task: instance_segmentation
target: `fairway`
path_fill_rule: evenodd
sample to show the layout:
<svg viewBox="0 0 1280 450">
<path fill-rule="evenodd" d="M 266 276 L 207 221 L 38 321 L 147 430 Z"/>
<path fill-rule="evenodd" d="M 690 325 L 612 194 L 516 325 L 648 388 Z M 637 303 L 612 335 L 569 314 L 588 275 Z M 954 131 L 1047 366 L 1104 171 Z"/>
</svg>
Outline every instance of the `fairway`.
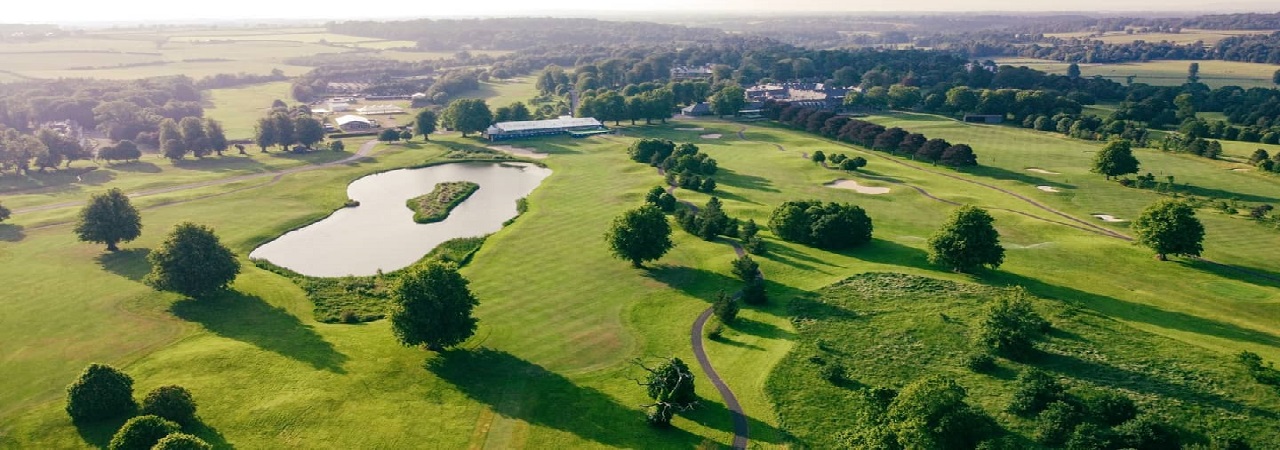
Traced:
<svg viewBox="0 0 1280 450">
<path fill-rule="evenodd" d="M 1129 76 L 1134 76 L 1133 82 L 1164 86 L 1173 85 L 1181 85 L 1186 83 L 1189 65 L 1194 62 L 1200 65 L 1200 82 L 1212 88 L 1235 85 L 1246 89 L 1256 87 L 1271 88 L 1276 86 L 1272 82 L 1272 76 L 1280 66 L 1266 64 L 1211 60 L 1192 61 L 1182 60 L 1163 60 L 1159 61 L 1105 64 L 1079 64 L 1082 77 L 1100 76 L 1125 85 Z M 994 61 L 1001 65 L 1023 66 L 1053 74 L 1065 74 L 1070 64 L 1059 61 L 1018 58 L 999 58 Z"/>
</svg>

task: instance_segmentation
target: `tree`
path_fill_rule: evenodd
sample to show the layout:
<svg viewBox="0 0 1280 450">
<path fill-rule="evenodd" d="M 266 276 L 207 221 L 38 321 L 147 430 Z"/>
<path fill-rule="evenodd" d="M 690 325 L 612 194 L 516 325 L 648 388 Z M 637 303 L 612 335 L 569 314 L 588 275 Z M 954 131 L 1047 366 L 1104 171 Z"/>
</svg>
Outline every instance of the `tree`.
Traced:
<svg viewBox="0 0 1280 450">
<path fill-rule="evenodd" d="M 181 136 L 181 145 L 184 150 L 191 153 L 198 158 L 202 158 L 210 153 L 212 149 L 207 138 L 203 121 L 199 118 L 195 117 L 185 117 L 178 123 Z"/>
<path fill-rule="evenodd" d="M 269 117 L 260 118 L 255 127 L 255 135 L 254 140 L 256 145 L 260 147 L 261 152 L 266 153 L 269 147 L 276 144 L 275 122 Z"/>
<path fill-rule="evenodd" d="M 903 110 L 913 108 L 921 102 L 923 98 L 919 87 L 896 84 L 890 87 L 887 92 L 888 98 L 888 104 L 890 108 Z"/>
<path fill-rule="evenodd" d="M 735 84 L 731 84 L 723 87 L 712 96 L 710 100 L 712 111 L 719 116 L 736 116 L 741 109 L 746 105 L 745 94 L 745 90 L 741 87 Z"/>
<path fill-rule="evenodd" d="M 116 187 L 106 192 L 93 195 L 86 206 L 80 212 L 75 231 L 80 241 L 107 244 L 107 251 L 118 251 L 117 243 L 131 241 L 140 236 L 142 228 L 140 214 L 124 193 Z"/>
<path fill-rule="evenodd" d="M 424 109 L 418 113 L 415 119 L 415 127 L 417 134 L 421 135 L 424 139 L 429 141 L 429 135 L 436 131 L 437 123 L 438 119 L 434 111 L 428 109 Z"/>
<path fill-rule="evenodd" d="M 1139 244 L 1146 246 L 1156 252 L 1158 261 L 1166 261 L 1169 254 L 1197 257 L 1201 254 L 1205 230 L 1202 224 L 1195 216 L 1195 210 L 1189 205 L 1183 202 L 1171 199 L 1163 199 L 1145 209 L 1132 224 Z"/>
<path fill-rule="evenodd" d="M 1277 70 L 1273 75 L 1272 80 L 1273 84 L 1280 85 L 1280 70 Z"/>
<path fill-rule="evenodd" d="M 675 412 L 689 409 L 697 405 L 697 396 L 695 391 L 694 376 L 686 364 L 680 358 L 672 357 L 664 361 L 655 368 L 648 367 L 638 360 L 633 363 L 648 372 L 648 376 L 643 380 L 636 381 L 646 388 L 646 393 L 656 403 L 644 406 L 651 409 L 649 415 L 649 424 L 657 426 L 667 426 Z"/>
<path fill-rule="evenodd" d="M 987 422 L 981 411 L 965 403 L 967 392 L 953 380 L 932 375 L 918 380 L 906 386 L 890 403 L 884 416 L 902 449 L 950 449 L 973 448 L 989 433 Z"/>
<path fill-rule="evenodd" d="M 413 136 L 412 131 L 408 129 L 405 129 L 400 132 L 400 136 L 401 140 L 407 142 L 411 140 Z"/>
<path fill-rule="evenodd" d="M 345 151 L 345 145 L 343 141 L 337 140 L 333 140 L 330 145 L 330 151 L 341 152 Z"/>
<path fill-rule="evenodd" d="M 274 134 L 274 143 L 283 149 L 287 149 L 297 142 L 297 138 L 294 121 L 288 113 L 280 111 L 273 114 L 270 118 Z"/>
<path fill-rule="evenodd" d="M 1024 295 L 1000 296 L 989 306 L 981 318 L 974 337 L 974 344 L 982 349 L 1016 359 L 1028 357 L 1033 349 L 1034 342 L 1042 336 L 1049 325 L 1032 307 Z"/>
<path fill-rule="evenodd" d="M 390 319 L 393 332 L 402 344 L 410 347 L 425 345 L 429 350 L 438 352 L 463 342 L 474 334 L 478 321 L 471 314 L 478 301 L 468 288 L 468 282 L 452 264 L 436 261 L 430 261 L 424 264 L 407 269 L 392 285 L 390 290 L 393 303 Z"/>
<path fill-rule="evenodd" d="M 460 99 L 452 101 L 441 115 L 441 121 L 446 127 L 460 131 L 465 138 L 468 133 L 484 131 L 492 122 L 493 116 L 484 100 L 478 99 Z"/>
<path fill-rule="evenodd" d="M 213 450 L 212 446 L 203 440 L 196 436 L 184 433 L 172 433 L 167 436 L 159 440 L 151 450 Z"/>
<path fill-rule="evenodd" d="M 226 137 L 222 124 L 216 120 L 207 117 L 204 121 L 205 134 L 207 138 L 210 148 L 220 156 L 228 149 L 229 143 Z"/>
<path fill-rule="evenodd" d="M 93 421 L 133 414 L 137 406 L 132 396 L 133 379 L 128 375 L 109 365 L 95 363 L 89 365 L 73 383 L 67 387 L 67 404 L 65 409 L 74 421 Z"/>
<path fill-rule="evenodd" d="M 396 142 L 400 140 L 400 133 L 394 129 L 390 128 L 381 131 L 378 136 L 378 141 L 385 142 Z"/>
<path fill-rule="evenodd" d="M 978 106 L 979 98 L 977 94 L 971 89 L 962 86 L 953 88 L 947 91 L 946 96 L 946 104 L 951 110 L 959 112 L 967 112 L 972 111 Z"/>
<path fill-rule="evenodd" d="M 165 119 L 159 123 L 159 138 L 162 154 L 167 158 L 174 160 L 183 159 L 187 150 L 183 144 L 182 134 L 177 122 L 171 119 Z"/>
<path fill-rule="evenodd" d="M 141 413 L 158 416 L 184 426 L 195 423 L 197 406 L 190 392 L 181 386 L 172 385 L 157 387 L 148 393 L 141 404 Z"/>
<path fill-rule="evenodd" d="M 114 145 L 103 147 L 99 149 L 99 157 L 108 161 L 121 161 L 138 160 L 142 155 L 141 151 L 133 141 L 129 140 L 122 140 Z"/>
<path fill-rule="evenodd" d="M 941 156 L 941 162 L 946 165 L 953 167 L 960 167 L 977 166 L 976 156 L 970 146 L 966 144 L 957 144 L 949 147 L 945 150 Z"/>
<path fill-rule="evenodd" d="M 324 139 L 324 130 L 323 126 L 319 120 L 309 116 L 300 116 L 295 119 L 294 127 L 297 142 L 308 149 Z"/>
<path fill-rule="evenodd" d="M 203 297 L 224 289 L 235 279 L 240 269 L 240 264 L 233 253 L 222 244 L 210 227 L 184 222 L 177 225 L 161 245 L 147 255 L 147 259 L 153 270 L 143 279 L 144 283 L 157 290 L 169 291 L 196 298 Z"/>
<path fill-rule="evenodd" d="M 838 249 L 851 248 L 870 242 L 873 229 L 872 222 L 863 209 L 855 205 L 830 202 L 826 203 L 814 200 L 807 201 L 788 201 L 776 208 L 770 216 L 769 228 L 781 239 L 827 249 Z"/>
<path fill-rule="evenodd" d="M 1200 78 L 1199 75 L 1199 71 L 1200 67 L 1198 62 L 1193 62 L 1189 64 L 1188 71 L 1187 83 L 1190 84 L 1198 83 Z"/>
<path fill-rule="evenodd" d="M 815 163 L 822 164 L 826 161 L 826 157 L 824 153 L 820 150 L 814 152 L 811 156 L 811 160 Z"/>
<path fill-rule="evenodd" d="M 758 263 L 754 262 L 752 258 L 748 255 L 744 255 L 734 260 L 732 270 L 733 274 L 746 282 L 751 282 L 759 277 L 759 268 Z"/>
<path fill-rule="evenodd" d="M 1130 141 L 1126 139 L 1114 139 L 1107 143 L 1095 156 L 1091 172 L 1102 174 L 1108 179 L 1116 176 L 1137 173 L 1140 166 L 1139 161 L 1133 156 Z"/>
<path fill-rule="evenodd" d="M 612 253 L 618 258 L 630 261 L 634 267 L 642 267 L 644 262 L 658 259 L 674 246 L 671 240 L 671 228 L 666 218 L 658 207 L 651 205 L 646 205 L 639 208 L 627 211 L 615 218 L 605 235 L 605 239 Z"/>
<path fill-rule="evenodd" d="M 9 219 L 11 216 L 11 211 L 3 206 L 4 205 L 0 205 L 0 222 L 4 222 L 2 221 Z"/>
<path fill-rule="evenodd" d="M 108 447 L 109 450 L 149 450 L 165 437 L 180 430 L 178 424 L 153 415 L 144 415 L 130 418 L 116 433 L 112 438 Z"/>
<path fill-rule="evenodd" d="M 722 323 L 728 324 L 732 324 L 736 318 L 740 310 L 740 306 L 734 298 L 722 291 L 718 291 L 716 299 L 712 304 L 713 312 Z"/>
<path fill-rule="evenodd" d="M 839 163 L 842 170 L 851 171 L 855 171 L 867 165 L 868 161 L 864 158 L 860 156 L 856 156 L 856 157 L 845 159 Z"/>
<path fill-rule="evenodd" d="M 928 239 L 929 259 L 930 263 L 945 265 L 958 272 L 967 272 L 981 266 L 996 268 L 1003 263 L 1004 250 L 999 241 L 999 235 L 993 225 L 994 220 L 986 210 L 972 206 L 966 205 L 954 211 L 941 228 Z"/>
<path fill-rule="evenodd" d="M 1081 71 L 1079 65 L 1076 63 L 1071 63 L 1068 68 L 1067 73 L 1068 78 L 1076 79 L 1081 76 Z"/>
</svg>

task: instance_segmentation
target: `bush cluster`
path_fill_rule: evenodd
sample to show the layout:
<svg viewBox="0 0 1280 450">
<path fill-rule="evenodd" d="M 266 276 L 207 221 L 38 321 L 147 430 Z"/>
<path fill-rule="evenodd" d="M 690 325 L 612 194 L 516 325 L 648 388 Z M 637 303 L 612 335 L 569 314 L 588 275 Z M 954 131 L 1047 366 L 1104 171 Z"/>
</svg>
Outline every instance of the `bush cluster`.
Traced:
<svg viewBox="0 0 1280 450">
<path fill-rule="evenodd" d="M 827 249 L 844 249 L 866 244 L 871 240 L 873 226 L 872 222 L 863 209 L 854 205 L 811 200 L 807 201 L 787 201 L 774 210 L 769 221 L 770 229 L 781 239 Z"/>
<path fill-rule="evenodd" d="M 111 450 L 148 450 L 153 448 L 172 449 L 207 449 L 212 447 L 197 437 L 178 433 L 182 426 L 196 424 L 196 404 L 189 391 L 179 386 L 163 386 L 148 392 L 141 405 L 142 415 L 130 418 L 114 435 L 107 446 Z M 75 422 L 87 422 L 131 416 L 138 411 L 138 404 L 133 400 L 132 378 L 112 366 L 94 363 L 90 365 L 67 389 L 68 394 L 66 410 Z"/>
<path fill-rule="evenodd" d="M 781 104 L 765 104 L 766 117 L 805 131 L 844 142 L 898 155 L 908 156 L 933 163 L 941 163 L 954 167 L 977 166 L 977 158 L 971 147 L 965 144 L 952 144 L 942 139 L 928 139 L 922 134 L 909 132 L 899 127 L 888 128 L 868 121 L 835 115 L 833 112 Z"/>
<path fill-rule="evenodd" d="M 712 197 L 705 206 L 694 211 L 690 208 L 676 208 L 675 217 L 678 224 L 686 231 L 708 241 L 713 240 L 718 236 L 738 237 L 739 233 L 739 226 L 738 221 L 727 216 L 722 209 L 722 202 L 716 197 Z"/>
<path fill-rule="evenodd" d="M 665 171 L 667 184 L 686 189 L 710 193 L 716 189 L 716 183 L 712 177 L 719 170 L 716 160 L 701 152 L 696 145 L 689 143 L 676 144 L 670 140 L 650 139 L 642 139 L 629 146 L 628 153 L 633 161 L 648 164 Z"/>
</svg>

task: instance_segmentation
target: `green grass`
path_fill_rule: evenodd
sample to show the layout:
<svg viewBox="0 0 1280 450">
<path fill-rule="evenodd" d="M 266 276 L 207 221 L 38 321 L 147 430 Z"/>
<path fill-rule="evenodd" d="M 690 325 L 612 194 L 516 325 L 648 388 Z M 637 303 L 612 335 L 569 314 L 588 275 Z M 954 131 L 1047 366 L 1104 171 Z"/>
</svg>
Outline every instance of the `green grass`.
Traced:
<svg viewBox="0 0 1280 450">
<path fill-rule="evenodd" d="M 1155 85 L 1181 85 L 1186 83 L 1189 65 L 1194 62 L 1200 64 L 1200 81 L 1212 88 L 1233 85 L 1245 88 L 1260 87 L 1266 88 L 1275 87 L 1271 78 L 1278 67 L 1268 64 L 1210 60 L 1197 61 L 1177 60 L 1161 60 L 1157 61 L 1107 64 L 1080 64 L 1081 76 L 1087 77 L 1100 76 L 1121 83 L 1126 83 L 1128 76 L 1134 76 L 1134 82 Z M 1024 66 L 1050 73 L 1065 74 L 1070 64 L 1058 61 L 1021 58 L 1003 58 L 995 61 L 1002 65 Z"/>
<path fill-rule="evenodd" d="M 272 102 L 277 99 L 293 103 L 290 82 L 276 82 L 259 84 L 234 88 L 209 90 L 205 110 L 206 116 L 218 120 L 223 124 L 225 133 L 229 139 L 250 139 L 254 137 L 256 122 L 270 111 Z"/>
<path fill-rule="evenodd" d="M 970 339 L 986 304 L 993 298 L 1005 294 L 999 289 L 922 277 L 883 273 L 859 274 L 820 290 L 811 298 L 793 304 L 793 313 L 805 319 L 798 328 L 797 349 L 786 357 L 771 377 L 768 385 L 789 430 L 816 447 L 834 447 L 836 435 L 858 425 L 842 418 L 857 417 L 861 403 L 852 390 L 859 386 L 900 388 L 914 380 L 934 374 L 956 379 L 967 390 L 969 403 L 978 406 L 1005 429 L 1027 443 L 1034 440 L 1035 422 L 1006 412 L 1014 389 L 1011 379 L 1030 366 L 1046 370 L 1073 391 L 1114 390 L 1133 399 L 1146 412 L 1198 434 L 1202 440 L 1210 427 L 1248 437 L 1254 448 L 1270 448 L 1280 444 L 1280 434 L 1269 424 L 1280 405 L 1274 394 L 1247 377 L 1232 357 L 1172 340 L 1135 332 L 1071 299 L 1052 300 L 1032 299 L 1036 310 L 1055 326 L 1027 363 L 1000 359 L 998 368 L 988 375 L 974 373 L 963 367 L 963 358 L 974 351 Z M 836 386 L 820 377 L 819 370 L 823 364 L 840 364 L 848 370 L 848 383 Z"/>
<path fill-rule="evenodd" d="M 427 194 L 407 200 L 405 205 L 414 212 L 414 221 L 418 223 L 432 223 L 444 220 L 454 208 L 480 188 L 479 184 L 463 181 L 461 182 L 446 182 L 437 184 L 434 190 Z"/>
<path fill-rule="evenodd" d="M 688 328 L 717 292 L 740 285 L 729 271 L 734 252 L 722 242 L 705 242 L 677 230 L 672 252 L 643 270 L 610 257 L 601 237 L 612 217 L 641 203 L 644 193 L 663 181 L 653 168 L 629 161 L 624 150 L 638 136 L 694 142 L 719 162 L 717 193 L 730 215 L 764 224 L 774 206 L 790 199 L 856 202 L 875 220 L 875 239 L 864 248 L 834 253 L 779 241 L 763 232 L 770 253 L 757 259 L 769 282 L 769 305 L 743 309 L 741 322 L 706 344 L 711 358 L 751 419 L 751 437 L 764 448 L 787 444 L 766 386 L 772 369 L 799 342 L 786 303 L 862 271 L 890 271 L 955 280 L 969 279 L 926 264 L 923 241 L 953 208 L 896 183 L 867 181 L 892 188 L 886 195 L 866 195 L 822 186 L 833 179 L 862 176 L 823 168 L 799 156 L 801 152 L 845 153 L 872 161 L 862 173 L 909 183 L 947 200 L 991 207 L 1008 253 L 1002 270 L 969 281 L 995 286 L 1020 285 L 1036 296 L 1081 307 L 1081 314 L 1105 316 L 1124 334 L 1178 346 L 1164 356 L 1186 365 L 1202 365 L 1199 355 L 1228 355 L 1247 349 L 1280 361 L 1280 291 L 1274 283 L 1196 262 L 1155 262 L 1150 253 L 1125 242 L 1022 215 L 1049 216 L 1028 203 L 984 187 L 932 173 L 953 171 L 913 163 L 895 164 L 874 153 L 772 126 L 701 120 L 662 125 L 622 127 L 623 136 L 536 139 L 520 143 L 552 155 L 543 162 L 554 171 L 528 198 L 528 210 L 521 218 L 489 238 L 463 270 L 479 300 L 480 330 L 460 351 L 438 356 L 397 345 L 384 320 L 355 326 L 319 323 L 305 291 L 286 278 L 246 263 L 232 294 L 200 303 L 152 292 L 137 281 L 147 269 L 140 252 L 102 259 L 100 247 L 76 243 L 66 223 L 75 208 L 22 215 L 0 230 L 0 283 L 10 287 L 0 379 L 19 389 L 0 390 L 0 447 L 80 447 L 102 442 L 105 427 L 75 429 L 61 409 L 61 389 L 90 361 L 118 364 L 136 378 L 139 391 L 163 384 L 184 384 L 200 402 L 205 436 L 244 448 L 295 446 L 347 448 L 415 446 L 427 441 L 440 448 L 692 447 L 706 439 L 727 445 L 732 435 L 729 415 L 701 371 L 695 372 L 704 407 L 676 418 L 673 431 L 651 431 L 641 420 L 642 391 L 627 377 L 636 375 L 631 358 L 677 356 L 691 363 Z M 212 226 L 239 255 L 281 233 L 316 220 L 344 204 L 346 184 L 367 173 L 440 161 L 484 144 L 455 136 L 433 137 L 431 143 L 385 147 L 373 160 L 284 176 L 274 183 L 257 180 L 135 199 L 144 209 L 144 237 L 125 249 L 151 249 L 174 223 L 193 219 Z M 1005 127 L 969 125 L 931 116 L 901 115 L 873 118 L 976 147 L 983 170 L 956 175 L 1021 193 L 1079 217 L 1102 211 L 1130 219 L 1157 194 L 1120 187 L 1085 172 L 1095 144 Z M 1209 230 L 1208 256 L 1231 264 L 1276 273 L 1275 236 L 1244 220 L 1202 214 Z M 1260 197 L 1275 196 L 1271 178 L 1223 170 L 1227 163 L 1140 150 L 1143 166 L 1164 167 L 1196 186 Z M 50 194 L 15 196 L 30 206 L 87 196 L 79 187 Z M 131 173 L 100 183 L 135 189 L 153 181 Z M 174 184 L 201 173 L 162 170 L 152 176 Z M 1274 399 L 1249 390 L 1246 401 L 1274 409 Z M 679 197 L 701 205 L 709 195 L 680 190 Z M 1066 192 L 1054 196 L 1035 189 L 1040 183 L 1062 187 Z M 1056 176 L 1028 173 L 1026 166 L 1062 172 Z M 219 176 L 263 167 L 233 166 Z M 741 126 L 749 140 L 736 139 Z M 692 125 L 706 131 L 675 130 Z"/>
</svg>

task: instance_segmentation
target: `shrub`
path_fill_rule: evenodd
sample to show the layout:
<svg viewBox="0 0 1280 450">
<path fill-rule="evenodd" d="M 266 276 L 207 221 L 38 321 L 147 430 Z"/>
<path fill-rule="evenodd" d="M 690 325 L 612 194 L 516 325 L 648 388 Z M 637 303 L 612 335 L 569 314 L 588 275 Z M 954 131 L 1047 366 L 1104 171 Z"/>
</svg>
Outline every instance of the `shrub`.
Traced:
<svg viewBox="0 0 1280 450">
<path fill-rule="evenodd" d="M 179 431 L 179 426 L 175 423 L 154 415 L 144 415 L 129 419 L 116 433 L 112 438 L 108 447 L 109 450 L 149 450 L 168 435 Z"/>
<path fill-rule="evenodd" d="M 182 433 L 173 433 L 159 440 L 151 450 L 212 450 L 212 446 L 203 440 L 193 435 Z"/>
<path fill-rule="evenodd" d="M 732 296 L 728 295 L 722 291 L 717 294 L 717 298 L 713 305 L 713 311 L 715 315 L 722 323 L 731 324 L 735 321 L 740 309 L 740 307 L 737 302 Z"/>
<path fill-rule="evenodd" d="M 706 326 L 706 336 L 708 339 L 718 341 L 723 337 L 724 325 L 717 317 L 713 316 Z"/>
<path fill-rule="evenodd" d="M 194 423 L 197 406 L 190 392 L 181 386 L 172 385 L 159 387 L 149 392 L 142 402 L 142 414 L 154 415 L 177 423 L 181 425 L 188 425 Z"/>
<path fill-rule="evenodd" d="M 1104 391 L 1084 396 L 1082 400 L 1084 408 L 1090 420 L 1104 426 L 1116 426 L 1132 419 L 1138 415 L 1139 410 L 1132 400 L 1116 391 Z"/>
<path fill-rule="evenodd" d="M 1075 407 L 1065 401 L 1056 401 L 1046 406 L 1045 410 L 1038 417 L 1035 434 L 1038 441 L 1048 446 L 1058 446 L 1064 443 L 1071 437 L 1071 433 L 1081 421 L 1081 416 Z"/>
<path fill-rule="evenodd" d="M 1028 369 L 1018 377 L 1013 398 L 1008 408 L 1010 412 L 1024 416 L 1032 416 L 1041 412 L 1051 403 L 1065 399 L 1065 391 L 1055 378 L 1038 369 Z"/>
<path fill-rule="evenodd" d="M 358 315 L 355 311 L 348 309 L 343 309 L 339 315 L 339 322 L 346 324 L 352 324 L 357 323 L 361 320 Z"/>
<path fill-rule="evenodd" d="M 990 305 L 978 326 L 974 339 L 976 345 L 980 348 L 1012 358 L 1019 359 L 1030 355 L 1034 348 L 1034 342 L 1043 336 L 1049 324 L 1032 307 L 1029 301 L 1021 293 L 1010 296 L 1003 296 L 998 298 Z"/>
<path fill-rule="evenodd" d="M 847 375 L 845 367 L 838 362 L 830 362 L 819 367 L 819 374 L 821 378 L 835 385 L 839 385 L 847 381 Z"/>
<path fill-rule="evenodd" d="M 767 250 L 763 240 L 757 236 L 752 236 L 745 239 L 745 241 L 743 245 L 745 250 L 749 253 L 755 255 L 762 255 L 766 254 Z"/>
<path fill-rule="evenodd" d="M 1113 448 L 1114 446 L 1115 437 L 1111 430 L 1093 423 L 1086 423 L 1079 424 L 1072 432 L 1065 444 L 1065 448 L 1069 450 L 1091 450 Z"/>
<path fill-rule="evenodd" d="M 1136 450 L 1158 450 L 1180 448 L 1180 441 L 1177 432 L 1173 427 L 1154 418 L 1149 415 L 1142 415 L 1114 428 L 1119 446 L 1123 448 L 1130 448 Z"/>
<path fill-rule="evenodd" d="M 854 247 L 870 242 L 873 229 L 872 222 L 863 209 L 855 205 L 812 200 L 808 201 L 787 201 L 774 210 L 769 221 L 769 225 L 774 234 L 786 241 L 796 242 L 825 249 L 841 249 Z"/>
<path fill-rule="evenodd" d="M 135 411 L 136 404 L 132 396 L 132 388 L 133 380 L 127 375 L 111 366 L 96 363 L 88 366 L 78 379 L 67 388 L 68 398 L 66 410 L 74 421 L 90 421 L 129 415 Z"/>
<path fill-rule="evenodd" d="M 767 295 L 765 283 L 760 279 L 758 278 L 753 281 L 746 283 L 742 291 L 742 299 L 744 303 L 752 305 L 761 305 L 767 303 Z"/>
<path fill-rule="evenodd" d="M 996 363 L 995 359 L 990 353 L 984 352 L 975 352 L 966 356 L 963 361 L 964 366 L 974 372 L 981 373 L 988 373 L 992 371 L 996 368 Z"/>
</svg>

